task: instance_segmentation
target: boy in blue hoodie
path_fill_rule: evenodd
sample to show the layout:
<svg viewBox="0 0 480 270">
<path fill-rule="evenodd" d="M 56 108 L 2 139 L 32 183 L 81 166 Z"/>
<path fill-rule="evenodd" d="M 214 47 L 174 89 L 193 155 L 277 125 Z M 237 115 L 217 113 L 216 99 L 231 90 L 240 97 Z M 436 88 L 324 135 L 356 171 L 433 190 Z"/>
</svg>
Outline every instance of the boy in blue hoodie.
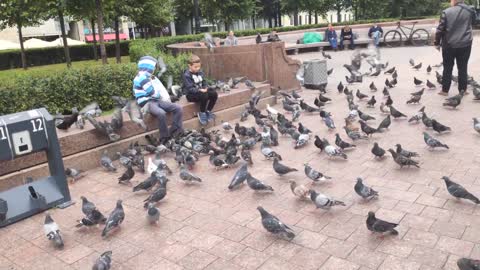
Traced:
<svg viewBox="0 0 480 270">
<path fill-rule="evenodd" d="M 205 81 L 203 72 L 201 70 L 201 62 L 200 58 L 196 55 L 192 54 L 188 62 L 188 68 L 182 76 L 183 84 L 183 93 L 185 94 L 188 101 L 198 103 L 200 107 L 200 111 L 198 114 L 199 121 L 202 126 L 206 125 L 210 122 L 215 120 L 215 116 L 212 112 L 218 98 L 217 92 L 213 89 L 209 88 L 207 82 Z"/>
<path fill-rule="evenodd" d="M 145 109 L 157 118 L 159 127 L 160 137 L 160 143 L 165 143 L 172 137 L 183 133 L 183 124 L 182 120 L 183 114 L 183 110 L 181 106 L 172 102 L 172 100 L 167 90 L 156 76 L 153 75 L 157 67 L 157 59 L 150 56 L 145 56 L 140 58 L 138 65 L 138 72 L 133 81 L 133 91 L 137 104 L 141 107 L 149 106 Z M 173 122 L 169 130 L 168 128 L 166 113 L 173 113 Z"/>
</svg>

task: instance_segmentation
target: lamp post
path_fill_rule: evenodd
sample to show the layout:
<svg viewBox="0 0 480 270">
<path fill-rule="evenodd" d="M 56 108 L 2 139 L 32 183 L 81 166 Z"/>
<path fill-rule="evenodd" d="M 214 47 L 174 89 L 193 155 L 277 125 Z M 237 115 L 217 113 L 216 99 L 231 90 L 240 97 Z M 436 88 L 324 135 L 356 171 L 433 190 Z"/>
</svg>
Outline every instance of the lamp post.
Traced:
<svg viewBox="0 0 480 270">
<path fill-rule="evenodd" d="M 199 0 L 193 0 L 194 2 L 194 12 L 195 28 L 195 32 L 196 34 L 200 33 L 200 25 L 199 8 Z"/>
</svg>

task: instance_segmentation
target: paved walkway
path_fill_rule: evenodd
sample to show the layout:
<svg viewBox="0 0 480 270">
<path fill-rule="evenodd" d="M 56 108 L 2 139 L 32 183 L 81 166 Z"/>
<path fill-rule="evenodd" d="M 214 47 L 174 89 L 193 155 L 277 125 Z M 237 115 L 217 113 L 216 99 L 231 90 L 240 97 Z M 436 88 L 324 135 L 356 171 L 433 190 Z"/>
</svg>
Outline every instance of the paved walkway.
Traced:
<svg viewBox="0 0 480 270">
<path fill-rule="evenodd" d="M 425 104 L 427 113 L 453 129 L 453 133 L 436 136 L 451 147 L 449 151 L 428 151 L 422 140 L 423 125 L 409 125 L 406 120 L 394 120 L 390 131 L 375 135 L 368 141 L 358 143 L 357 149 L 348 152 L 348 161 L 330 160 L 312 144 L 300 150 L 294 150 L 290 139 L 282 137 L 277 151 L 283 156 L 285 164 L 298 168 L 300 172 L 283 177 L 275 177 L 270 162 L 263 159 L 257 148 L 254 152 L 254 166 L 249 169 L 252 175 L 272 185 L 276 192 L 269 194 L 255 193 L 246 186 L 234 191 L 228 191 L 227 186 L 236 169 L 215 172 L 204 157 L 193 171 L 205 180 L 199 185 L 185 185 L 179 181 L 177 167 L 168 185 L 168 196 L 159 205 L 162 216 L 158 226 L 151 226 L 146 223 L 143 201 L 146 193 L 132 193 L 130 188 L 116 184 L 119 174 L 110 174 L 99 169 L 87 172 L 89 176 L 70 186 L 75 202 L 82 195 L 94 201 L 101 210 L 108 213 L 114 207 L 116 199 L 123 199 L 126 217 L 121 229 L 104 240 L 100 237 L 101 229 L 81 230 L 74 228 L 77 219 L 81 218 L 80 203 L 64 210 L 51 210 L 52 215 L 59 225 L 66 241 L 63 251 L 54 250 L 43 233 L 42 226 L 44 215 L 38 215 L 0 230 L 0 269 L 90 269 L 98 255 L 107 250 L 113 250 L 113 269 L 262 269 L 456 269 L 455 262 L 460 257 L 480 258 L 480 207 L 466 201 L 458 201 L 449 196 L 440 177 L 447 175 L 480 197 L 480 156 L 478 145 L 480 135 L 472 130 L 472 116 L 480 117 L 480 103 L 472 101 L 472 96 L 467 96 L 457 111 L 440 107 L 443 99 L 433 91 L 426 91 L 420 105 L 405 105 L 409 93 L 419 89 L 413 86 L 413 77 L 435 80 L 433 74 L 427 75 L 424 69 L 417 72 L 409 68 L 408 59 L 412 57 L 425 65 L 440 63 L 440 55 L 432 47 L 383 49 L 383 58 L 399 69 L 399 86 L 391 91 L 395 107 L 410 116 Z M 302 171 L 304 162 L 334 178 L 329 183 L 314 185 L 315 189 L 347 202 L 347 207 L 338 207 L 328 212 L 316 209 L 309 201 L 300 201 L 292 196 L 287 181 L 292 180 L 305 184 L 309 183 Z M 332 53 L 333 59 L 328 64 L 336 68 L 330 80 L 328 97 L 333 98 L 333 103 L 326 106 L 326 110 L 332 112 L 339 127 L 347 113 L 345 96 L 336 93 L 336 86 L 346 73 L 340 67 L 348 59 L 351 51 Z M 369 152 L 374 141 L 386 149 L 400 142 L 406 149 L 418 152 L 421 169 L 400 169 L 390 157 L 382 161 L 374 160 Z M 262 228 L 257 210 L 258 204 L 263 206 L 293 228 L 298 236 L 288 243 L 271 235 Z M 399 236 L 381 238 L 374 236 L 366 229 L 365 220 L 368 211 L 375 211 L 378 217 L 399 224 Z M 366 203 L 361 201 L 352 189 L 358 175 L 380 192 L 380 199 Z M 317 134 L 334 142 L 334 132 L 328 132 L 317 114 L 301 116 L 301 121 Z M 480 44 L 476 42 L 472 55 L 471 74 L 480 80 Z M 383 117 L 378 110 L 365 108 L 365 102 L 359 102 L 363 111 L 377 118 L 372 124 L 377 126 Z M 367 85 L 372 81 L 367 78 L 365 84 L 350 86 L 370 95 Z M 311 104 L 316 92 L 306 90 L 302 94 Z M 295 57 L 302 60 L 320 57 L 315 54 L 303 54 Z M 138 173 L 132 182 L 142 181 L 147 177 Z M 374 81 L 380 87 L 385 79 L 383 75 Z M 382 101 L 381 92 L 376 92 L 377 100 Z M 168 159 L 170 166 L 175 168 L 173 160 Z M 346 140 L 344 132 L 339 128 L 339 133 Z M 254 125 L 252 118 L 245 125 Z"/>
</svg>

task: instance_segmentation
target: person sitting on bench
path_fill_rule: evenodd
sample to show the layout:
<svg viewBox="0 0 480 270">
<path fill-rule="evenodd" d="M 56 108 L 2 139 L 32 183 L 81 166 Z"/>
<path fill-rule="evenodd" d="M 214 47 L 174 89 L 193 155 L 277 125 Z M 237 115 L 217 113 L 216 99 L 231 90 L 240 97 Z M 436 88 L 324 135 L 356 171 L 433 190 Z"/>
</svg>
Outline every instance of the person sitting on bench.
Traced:
<svg viewBox="0 0 480 270">
<path fill-rule="evenodd" d="M 337 34 L 335 30 L 332 25 L 333 24 L 329 24 L 328 27 L 325 32 L 325 37 L 326 41 L 328 41 L 333 50 L 337 51 Z"/>
<path fill-rule="evenodd" d="M 344 41 L 349 41 L 350 43 L 348 48 L 353 50 L 355 48 L 354 39 L 354 35 L 352 29 L 350 28 L 351 27 L 347 25 L 342 28 L 340 38 L 340 47 L 343 51 L 344 47 Z"/>
</svg>

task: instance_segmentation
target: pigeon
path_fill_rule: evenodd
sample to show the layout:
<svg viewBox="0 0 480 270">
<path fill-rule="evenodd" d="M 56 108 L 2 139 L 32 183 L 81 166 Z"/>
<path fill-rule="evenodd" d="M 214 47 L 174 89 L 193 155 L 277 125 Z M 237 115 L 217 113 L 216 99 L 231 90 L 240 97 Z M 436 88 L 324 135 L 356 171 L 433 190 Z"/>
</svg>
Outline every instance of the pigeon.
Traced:
<svg viewBox="0 0 480 270">
<path fill-rule="evenodd" d="M 432 127 L 432 119 L 429 118 L 425 112 L 422 112 L 422 120 L 421 118 L 423 125 L 424 123 L 425 127 L 430 128 Z"/>
<path fill-rule="evenodd" d="M 479 122 L 478 118 L 473 118 L 473 126 L 474 130 L 478 132 L 479 134 L 480 132 L 480 120 Z"/>
<path fill-rule="evenodd" d="M 330 157 L 341 157 L 346 160 L 348 157 L 341 148 L 334 146 L 330 145 L 328 141 L 325 139 L 324 138 L 323 142 L 325 146 L 325 150 L 326 154 Z"/>
<path fill-rule="evenodd" d="M 392 88 L 394 88 L 394 86 L 388 79 L 388 77 L 385 81 L 385 86 L 391 89 Z"/>
<path fill-rule="evenodd" d="M 372 98 L 367 102 L 367 105 L 368 107 L 372 107 L 373 108 L 376 103 L 376 101 L 375 96 L 370 97 Z"/>
<path fill-rule="evenodd" d="M 64 245 L 64 243 L 58 226 L 56 222 L 54 221 L 49 213 L 47 213 L 45 217 L 44 226 L 43 226 L 47 239 L 51 241 L 56 249 L 63 249 Z"/>
<path fill-rule="evenodd" d="M 373 134 L 378 132 L 378 130 L 370 126 L 363 120 L 359 120 L 359 121 L 361 128 L 361 129 L 366 135 L 371 136 Z"/>
<path fill-rule="evenodd" d="M 384 149 L 379 146 L 377 142 L 375 142 L 373 147 L 371 151 L 374 156 L 376 157 L 374 158 L 383 158 L 386 152 Z"/>
<path fill-rule="evenodd" d="M 419 104 L 422 96 L 420 95 L 412 95 L 410 99 L 407 102 L 406 100 L 406 104 Z"/>
<path fill-rule="evenodd" d="M 319 94 L 318 98 L 319 100 L 320 101 L 324 103 L 326 103 L 332 101 L 332 99 L 327 97 L 322 94 Z"/>
<path fill-rule="evenodd" d="M 436 89 L 436 85 L 431 82 L 428 80 L 427 79 L 426 86 L 429 87 L 427 88 L 431 90 Z"/>
<path fill-rule="evenodd" d="M 225 123 L 222 119 L 222 127 L 225 131 L 229 131 L 233 129 L 230 123 L 226 122 Z"/>
<path fill-rule="evenodd" d="M 105 237 L 109 232 L 115 228 L 119 227 L 123 221 L 125 217 L 125 213 L 123 209 L 122 202 L 122 200 L 118 200 L 115 208 L 110 214 L 110 215 L 107 219 L 105 226 L 102 232 L 102 237 Z"/>
<path fill-rule="evenodd" d="M 423 81 L 418 79 L 415 77 L 414 78 L 414 84 L 417 86 L 421 85 L 422 83 L 423 85 Z"/>
<path fill-rule="evenodd" d="M 428 74 L 429 73 L 432 71 L 432 67 L 429 65 L 426 70 Z"/>
<path fill-rule="evenodd" d="M 155 203 L 154 204 L 160 201 L 165 198 L 167 194 L 167 190 L 166 185 L 167 185 L 167 181 L 162 181 L 157 189 L 153 191 L 148 198 L 144 200 L 144 208 L 147 209 L 149 204 L 151 203 Z"/>
<path fill-rule="evenodd" d="M 313 132 L 310 130 L 301 123 L 299 123 L 298 127 L 298 131 L 302 134 L 308 134 Z"/>
<path fill-rule="evenodd" d="M 317 209 L 320 208 L 325 210 L 329 210 L 333 206 L 341 205 L 342 206 L 347 206 L 344 202 L 331 198 L 326 195 L 321 193 L 317 193 L 316 191 L 312 190 L 310 190 L 310 197 L 311 201 L 315 204 Z"/>
<path fill-rule="evenodd" d="M 436 78 L 438 83 L 441 84 L 442 84 L 443 80 L 443 76 L 437 71 L 435 72 L 436 74 Z"/>
<path fill-rule="evenodd" d="M 440 123 L 434 119 L 432 119 L 432 126 L 433 130 L 437 132 L 437 133 L 448 132 L 446 131 L 451 131 L 451 128 Z"/>
<path fill-rule="evenodd" d="M 388 70 L 383 73 L 385 74 L 392 74 L 396 69 L 397 68 L 393 67 Z"/>
<path fill-rule="evenodd" d="M 292 229 L 282 222 L 275 216 L 267 212 L 263 207 L 259 206 L 257 208 L 261 215 L 261 218 L 262 226 L 269 232 L 276 235 L 279 235 L 288 239 L 291 240 L 295 237 L 295 233 Z"/>
<path fill-rule="evenodd" d="M 398 154 L 392 149 L 387 150 L 390 152 L 395 162 L 402 168 L 405 166 L 409 166 L 407 167 L 414 166 L 420 168 L 417 161 L 411 159 L 407 157 L 400 154 Z"/>
<path fill-rule="evenodd" d="M 257 89 L 256 88 L 252 81 L 248 79 L 247 78 L 244 82 L 247 87 L 251 90 Z"/>
<path fill-rule="evenodd" d="M 258 191 L 274 191 L 274 189 L 270 186 L 252 176 L 248 173 L 246 181 L 247 181 L 247 185 L 253 190 Z"/>
<path fill-rule="evenodd" d="M 395 119 L 403 117 L 407 117 L 407 116 L 399 111 L 391 105 L 389 106 L 390 110 L 390 115 L 394 117 Z"/>
<path fill-rule="evenodd" d="M 385 221 L 376 218 L 374 212 L 370 211 L 368 214 L 368 219 L 367 217 L 366 223 L 367 229 L 373 232 L 378 233 L 390 233 L 393 235 L 398 235 L 398 230 L 397 232 L 394 228 L 398 226 L 398 224 L 392 223 Z"/>
<path fill-rule="evenodd" d="M 300 134 L 298 138 L 296 139 L 294 148 L 297 149 L 298 149 L 308 144 L 309 140 L 310 140 L 310 136 L 307 134 Z"/>
<path fill-rule="evenodd" d="M 65 173 L 67 177 L 71 179 L 72 182 L 75 182 L 85 176 L 84 172 L 80 170 L 73 168 L 66 168 Z"/>
<path fill-rule="evenodd" d="M 448 177 L 447 176 L 443 176 L 442 178 L 445 182 L 447 189 L 447 190 L 450 194 L 458 199 L 466 199 L 471 201 L 475 203 L 476 204 L 480 204 L 480 200 L 475 196 L 469 192 L 462 186 L 461 185 L 454 182 Z"/>
<path fill-rule="evenodd" d="M 335 144 L 339 147 L 344 150 L 347 149 L 356 148 L 356 145 L 348 143 L 348 142 L 343 141 L 338 133 L 335 134 L 336 137 Z"/>
<path fill-rule="evenodd" d="M 384 97 L 385 98 L 390 97 L 390 94 L 388 89 L 386 88 L 388 87 L 384 87 L 383 91 L 382 92 L 382 93 Z"/>
<path fill-rule="evenodd" d="M 366 95 L 362 93 L 361 93 L 359 89 L 357 89 L 356 93 L 356 97 L 361 100 L 368 97 L 368 95 Z"/>
<path fill-rule="evenodd" d="M 336 129 L 335 124 L 333 120 L 330 115 L 326 113 L 323 111 L 321 111 L 320 114 L 325 124 L 329 130 Z"/>
<path fill-rule="evenodd" d="M 390 107 L 393 103 L 393 100 L 390 95 L 389 97 L 388 95 L 387 100 L 385 103 L 386 106 Z"/>
<path fill-rule="evenodd" d="M 401 144 L 396 144 L 396 153 L 403 156 L 408 157 L 406 158 L 418 157 L 419 155 L 418 153 L 406 150 L 402 148 Z"/>
<path fill-rule="evenodd" d="M 381 131 L 380 132 L 384 129 L 388 129 L 391 124 L 391 120 L 390 115 L 387 115 L 385 119 L 383 120 L 382 121 L 379 125 L 377 129 L 377 131 Z"/>
<path fill-rule="evenodd" d="M 457 95 L 446 99 L 446 102 L 443 103 L 443 106 L 452 107 L 453 109 L 457 109 L 455 108 L 460 105 L 463 97 L 463 93 L 461 93 Z"/>
<path fill-rule="evenodd" d="M 394 79 L 390 81 L 390 83 L 392 86 L 396 86 L 398 83 L 397 79 L 395 77 Z"/>
<path fill-rule="evenodd" d="M 327 71 L 327 74 L 328 76 L 332 74 L 334 70 L 334 68 L 331 68 L 331 69 Z"/>
<path fill-rule="evenodd" d="M 326 54 L 322 49 L 322 56 L 327 59 L 332 59 L 332 57 L 328 54 Z"/>
<path fill-rule="evenodd" d="M 307 163 L 305 163 L 304 166 L 305 167 L 304 170 L 305 174 L 307 177 L 315 182 L 327 181 L 325 180 L 330 179 L 332 178 L 328 176 L 327 176 L 320 172 L 315 170 Z"/>
<path fill-rule="evenodd" d="M 113 163 L 109 156 L 108 158 L 107 151 L 105 150 L 102 155 L 100 160 L 101 166 L 105 169 L 110 172 L 116 172 L 117 168 L 113 165 Z"/>
<path fill-rule="evenodd" d="M 147 219 L 150 224 L 154 224 L 158 223 L 160 217 L 160 213 L 159 209 L 152 203 L 150 203 L 148 204 L 147 213 Z"/>
<path fill-rule="evenodd" d="M 134 177 L 135 173 L 132 166 L 128 166 L 126 171 L 123 174 L 123 175 L 118 178 L 118 183 L 121 184 L 129 184 L 131 179 Z"/>
<path fill-rule="evenodd" d="M 236 172 L 233 177 L 228 187 L 229 190 L 231 190 L 237 187 L 243 183 L 247 178 L 249 174 L 248 171 L 247 163 L 244 163 Z"/>
<path fill-rule="evenodd" d="M 315 139 L 314 144 L 316 147 L 322 151 L 324 150 L 326 145 L 324 145 L 323 141 L 316 135 L 315 134 Z"/>
<path fill-rule="evenodd" d="M 155 175 L 155 171 L 152 171 L 151 175 L 145 180 L 142 182 L 141 182 L 134 187 L 133 188 L 133 192 L 136 192 L 141 190 L 150 191 L 156 184 L 159 180 Z"/>
<path fill-rule="evenodd" d="M 319 110 L 319 108 L 315 108 L 307 104 L 301 100 L 300 103 L 300 107 L 305 111 L 311 113 L 320 111 Z M 317 97 L 314 102 L 314 104 L 318 107 L 320 107 L 324 105 Z"/>
<path fill-rule="evenodd" d="M 415 63 L 413 59 L 409 59 L 409 62 L 412 67 L 415 66 Z"/>
<path fill-rule="evenodd" d="M 480 100 L 480 88 L 478 88 L 474 87 L 472 91 L 472 92 L 474 96 L 474 100 Z"/>
<path fill-rule="evenodd" d="M 269 147 L 263 146 L 262 144 L 261 151 L 263 155 L 264 155 L 266 159 L 270 160 L 271 159 L 278 158 L 276 159 L 282 160 L 282 159 L 281 155 L 280 155 L 274 151 Z"/>
<path fill-rule="evenodd" d="M 339 93 L 343 93 L 345 87 L 344 86 L 342 83 L 343 82 L 340 82 L 337 87 L 337 89 Z"/>
<path fill-rule="evenodd" d="M 424 140 L 427 145 L 428 146 L 433 149 L 436 148 L 444 148 L 449 149 L 448 145 L 442 143 L 438 140 L 433 137 L 426 132 L 423 132 Z"/>
<path fill-rule="evenodd" d="M 369 86 L 370 90 L 373 92 L 374 92 L 378 91 L 377 87 L 375 85 L 373 81 Z"/>
<path fill-rule="evenodd" d="M 422 65 L 422 63 L 420 63 L 414 66 L 412 67 L 417 70 L 421 69 Z"/>
<path fill-rule="evenodd" d="M 92 211 L 96 209 L 96 208 L 95 204 L 89 201 L 86 197 L 82 196 L 81 195 L 82 205 L 82 213 L 85 215 L 89 215 Z"/>
<path fill-rule="evenodd" d="M 396 85 L 396 79 L 398 78 L 398 74 L 396 69 L 391 75 L 395 82 Z"/>
<path fill-rule="evenodd" d="M 280 163 L 278 159 L 279 158 L 274 158 L 273 167 L 274 170 L 278 175 L 282 176 L 291 172 L 299 171 L 297 169 L 293 168 L 291 168 Z"/>
<path fill-rule="evenodd" d="M 461 258 L 457 260 L 457 265 L 459 268 L 459 270 L 480 270 L 480 260 L 477 260 L 465 258 Z"/>
<path fill-rule="evenodd" d="M 245 161 L 250 165 L 253 165 L 253 162 L 252 155 L 249 149 L 248 149 L 244 147 L 242 147 L 241 154 L 240 153 L 241 158 Z"/>
<path fill-rule="evenodd" d="M 361 134 L 358 130 L 354 130 L 350 128 L 345 126 L 344 128 L 346 133 L 348 137 L 354 141 L 361 139 L 367 139 L 368 137 Z"/>
<path fill-rule="evenodd" d="M 381 102 L 380 107 L 380 111 L 384 114 L 390 114 L 390 111 L 388 107 L 386 106 L 384 102 Z"/>
<path fill-rule="evenodd" d="M 112 251 L 107 251 L 103 253 L 102 253 L 100 257 L 96 260 L 94 266 L 93 264 L 92 270 L 110 270 L 111 266 L 111 264 L 112 258 L 111 260 L 112 255 Z"/>
<path fill-rule="evenodd" d="M 354 187 L 355 192 L 364 199 L 371 200 L 371 199 L 378 198 L 379 193 L 370 187 L 366 186 L 363 182 L 363 179 L 359 177 L 358 176 L 357 181 Z"/>
<path fill-rule="evenodd" d="M 124 111 L 127 112 L 131 120 L 131 121 L 135 123 L 141 127 L 145 130 L 147 130 L 147 127 L 144 121 L 143 116 L 143 115 L 140 108 L 135 100 L 130 100 L 124 108 Z"/>
<path fill-rule="evenodd" d="M 63 116 L 63 119 L 55 126 L 59 129 L 63 130 L 67 130 L 75 123 L 76 123 L 79 117 L 79 113 L 77 108 L 73 108 L 72 110 L 72 114 L 67 116 Z"/>
<path fill-rule="evenodd" d="M 186 182 L 192 183 L 193 182 L 202 182 L 201 178 L 189 172 L 184 164 L 182 164 L 180 168 L 180 175 L 179 173 L 180 179 L 181 179 Z"/>
<path fill-rule="evenodd" d="M 369 76 L 373 77 L 377 77 L 381 72 L 381 70 L 379 69 L 375 72 L 370 74 Z"/>
<path fill-rule="evenodd" d="M 78 228 L 85 226 L 89 227 L 94 226 L 101 223 L 105 223 L 107 219 L 104 216 L 100 211 L 95 208 L 94 209 L 89 212 L 89 213 L 85 215 L 85 217 L 80 220 L 77 220 L 78 224 L 75 226 Z"/>
</svg>

